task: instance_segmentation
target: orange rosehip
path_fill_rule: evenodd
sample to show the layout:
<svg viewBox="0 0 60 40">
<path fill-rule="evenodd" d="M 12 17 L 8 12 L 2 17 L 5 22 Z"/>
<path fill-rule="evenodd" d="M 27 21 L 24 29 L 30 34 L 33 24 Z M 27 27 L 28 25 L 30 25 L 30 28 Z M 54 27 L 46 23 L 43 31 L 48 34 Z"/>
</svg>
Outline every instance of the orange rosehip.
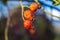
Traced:
<svg viewBox="0 0 60 40">
<path fill-rule="evenodd" d="M 25 9 L 24 14 L 25 19 L 32 20 L 34 15 L 32 11 L 30 10 L 26 10 Z"/>
<path fill-rule="evenodd" d="M 33 12 L 37 10 L 38 8 L 38 4 L 36 3 L 32 3 L 30 6 L 30 10 L 34 11 Z"/>
<path fill-rule="evenodd" d="M 32 24 L 30 20 L 25 20 L 24 22 L 24 26 L 27 30 L 28 29 L 32 27 Z"/>
<path fill-rule="evenodd" d="M 31 35 L 35 34 L 35 30 L 34 29 L 30 29 L 30 33 Z"/>
</svg>

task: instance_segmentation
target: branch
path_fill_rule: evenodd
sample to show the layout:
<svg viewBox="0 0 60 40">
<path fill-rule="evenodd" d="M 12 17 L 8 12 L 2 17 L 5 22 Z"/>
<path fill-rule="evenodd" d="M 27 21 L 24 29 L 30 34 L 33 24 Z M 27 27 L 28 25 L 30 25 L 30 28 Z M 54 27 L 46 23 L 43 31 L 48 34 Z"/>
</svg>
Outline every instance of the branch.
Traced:
<svg viewBox="0 0 60 40">
<path fill-rule="evenodd" d="M 6 27 L 5 30 L 4 34 L 5 32 L 5 40 L 8 40 L 8 31 L 10 19 L 8 16 Z"/>
<path fill-rule="evenodd" d="M 54 15 L 46 10 L 44 10 L 45 13 L 51 15 L 49 16 L 53 16 L 60 19 L 60 17 Z"/>
<path fill-rule="evenodd" d="M 8 40 L 8 30 L 10 23 L 10 9 L 8 7 L 9 12 L 6 24 L 6 27 L 4 32 L 5 36 L 5 40 Z"/>
<path fill-rule="evenodd" d="M 21 6 L 22 10 L 22 18 L 24 22 L 25 20 L 23 16 L 24 6 L 22 5 L 22 1 L 20 1 Z"/>
</svg>

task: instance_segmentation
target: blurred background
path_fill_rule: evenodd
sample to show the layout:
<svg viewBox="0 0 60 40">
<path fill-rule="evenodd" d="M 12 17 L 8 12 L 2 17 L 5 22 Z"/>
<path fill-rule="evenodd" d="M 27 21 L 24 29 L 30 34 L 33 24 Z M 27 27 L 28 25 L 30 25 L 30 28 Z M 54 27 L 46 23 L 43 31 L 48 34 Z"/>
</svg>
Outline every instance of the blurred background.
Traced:
<svg viewBox="0 0 60 40">
<path fill-rule="evenodd" d="M 8 30 L 8 35 L 7 33 L 8 37 L 8 40 L 60 40 L 60 18 L 55 17 L 48 14 L 47 15 L 48 12 L 56 16 L 60 17 L 60 7 L 59 9 L 60 5 L 54 6 L 52 1 L 50 0 L 38 0 L 41 4 L 42 8 L 37 10 L 35 13 L 35 17 L 36 19 L 33 23 L 35 27 L 36 31 L 36 34 L 31 36 L 28 31 L 29 30 L 25 30 L 23 24 L 22 16 L 21 13 L 22 9 L 20 3 L 20 1 L 19 0 L 17 1 L 18 0 L 11 1 L 7 0 L 9 1 L 0 1 L 0 40 L 5 40 L 5 29 L 8 22 L 7 19 L 11 20 L 10 21 L 8 27 L 9 27 Z M 28 6 L 35 1 L 33 0 L 23 0 L 22 3 L 24 6 Z M 47 13 L 43 11 L 46 10 L 47 12 Z M 24 9 L 26 9 L 25 7 Z"/>
</svg>

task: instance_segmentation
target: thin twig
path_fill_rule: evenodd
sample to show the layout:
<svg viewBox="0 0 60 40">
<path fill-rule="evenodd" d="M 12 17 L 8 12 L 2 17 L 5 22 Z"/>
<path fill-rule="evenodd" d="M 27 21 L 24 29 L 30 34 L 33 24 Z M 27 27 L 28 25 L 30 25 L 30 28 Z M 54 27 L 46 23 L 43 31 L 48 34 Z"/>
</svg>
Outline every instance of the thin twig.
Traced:
<svg viewBox="0 0 60 40">
<path fill-rule="evenodd" d="M 8 40 L 8 31 L 10 19 L 9 17 L 7 20 L 7 22 L 5 30 L 5 40 Z"/>
<path fill-rule="evenodd" d="M 55 17 L 60 19 L 60 17 L 56 16 L 45 10 L 44 11 L 45 13 L 50 15 L 51 16 Z"/>
<path fill-rule="evenodd" d="M 22 1 L 20 1 L 21 6 L 22 10 L 22 18 L 24 22 L 25 20 L 23 16 L 24 6 L 23 8 Z"/>
<path fill-rule="evenodd" d="M 8 30 L 10 22 L 10 10 L 8 6 L 9 13 L 7 19 L 5 30 L 4 32 L 5 36 L 5 40 L 8 40 Z"/>
</svg>

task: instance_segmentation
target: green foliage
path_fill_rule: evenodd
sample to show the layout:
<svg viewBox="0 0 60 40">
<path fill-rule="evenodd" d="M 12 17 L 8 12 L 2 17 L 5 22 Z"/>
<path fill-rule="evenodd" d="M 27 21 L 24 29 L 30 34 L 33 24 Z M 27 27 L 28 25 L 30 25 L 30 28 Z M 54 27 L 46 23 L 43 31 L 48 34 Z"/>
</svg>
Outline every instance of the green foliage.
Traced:
<svg viewBox="0 0 60 40">
<path fill-rule="evenodd" d="M 60 40 L 60 38 L 57 37 L 53 40 Z"/>
<path fill-rule="evenodd" d="M 54 6 L 55 5 L 60 5 L 60 0 L 52 0 Z"/>
<path fill-rule="evenodd" d="M 37 23 L 37 27 L 40 28 L 41 27 L 45 27 L 45 23 L 41 22 L 42 23 Z"/>
</svg>

